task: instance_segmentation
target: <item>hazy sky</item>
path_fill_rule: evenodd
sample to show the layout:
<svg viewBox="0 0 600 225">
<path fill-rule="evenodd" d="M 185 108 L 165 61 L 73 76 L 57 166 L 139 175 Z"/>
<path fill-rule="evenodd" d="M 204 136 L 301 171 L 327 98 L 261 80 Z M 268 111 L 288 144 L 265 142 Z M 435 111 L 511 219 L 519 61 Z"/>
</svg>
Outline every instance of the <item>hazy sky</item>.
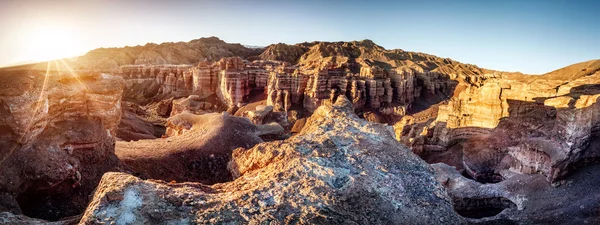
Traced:
<svg viewBox="0 0 600 225">
<path fill-rule="evenodd" d="M 345 41 L 369 39 L 388 49 L 399 48 L 410 51 L 424 52 L 492 69 L 530 73 L 543 73 L 577 62 L 600 58 L 600 1 L 543 0 L 535 1 L 355 1 L 226 1 L 136 1 L 114 0 L 58 0 L 54 1 L 0 0 L 0 66 L 48 57 L 81 54 L 98 47 L 114 47 L 143 44 L 148 42 L 187 41 L 201 37 L 216 36 L 228 42 L 263 46 L 279 42 L 293 44 L 306 41 Z"/>
</svg>

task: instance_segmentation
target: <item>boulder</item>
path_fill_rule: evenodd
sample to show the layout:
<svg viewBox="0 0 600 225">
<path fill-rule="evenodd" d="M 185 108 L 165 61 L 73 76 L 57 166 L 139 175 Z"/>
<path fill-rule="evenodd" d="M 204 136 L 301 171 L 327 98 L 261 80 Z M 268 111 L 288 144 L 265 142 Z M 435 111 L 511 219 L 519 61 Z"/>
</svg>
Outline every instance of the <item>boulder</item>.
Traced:
<svg viewBox="0 0 600 225">
<path fill-rule="evenodd" d="M 191 95 L 186 98 L 177 99 L 172 101 L 172 109 L 169 116 L 173 116 L 184 112 L 188 112 L 199 115 L 209 112 L 213 105 L 203 100 L 200 96 L 196 95 Z"/>
<path fill-rule="evenodd" d="M 269 106 L 259 105 L 260 106 L 256 106 L 255 110 L 246 112 L 246 115 L 250 120 L 252 122 L 258 125 L 259 125 L 263 124 L 263 120 L 267 115 L 273 111 L 273 106 Z"/>
<path fill-rule="evenodd" d="M 296 121 L 291 129 L 290 133 L 298 133 L 302 130 L 305 125 L 306 121 L 306 118 L 302 118 L 297 120 Z"/>
</svg>

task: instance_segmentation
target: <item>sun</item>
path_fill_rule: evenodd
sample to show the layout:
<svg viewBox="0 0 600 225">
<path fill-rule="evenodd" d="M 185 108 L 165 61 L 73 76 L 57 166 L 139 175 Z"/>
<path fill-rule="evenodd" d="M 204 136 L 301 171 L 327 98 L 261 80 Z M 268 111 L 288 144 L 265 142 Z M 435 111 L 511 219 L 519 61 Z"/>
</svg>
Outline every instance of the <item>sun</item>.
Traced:
<svg viewBox="0 0 600 225">
<path fill-rule="evenodd" d="M 55 26 L 42 26 L 31 30 L 22 41 L 22 46 L 24 50 L 23 54 L 28 60 L 37 62 L 63 58 L 77 56 L 82 54 L 84 50 L 78 37 L 75 33 L 70 30 L 63 27 Z"/>
</svg>

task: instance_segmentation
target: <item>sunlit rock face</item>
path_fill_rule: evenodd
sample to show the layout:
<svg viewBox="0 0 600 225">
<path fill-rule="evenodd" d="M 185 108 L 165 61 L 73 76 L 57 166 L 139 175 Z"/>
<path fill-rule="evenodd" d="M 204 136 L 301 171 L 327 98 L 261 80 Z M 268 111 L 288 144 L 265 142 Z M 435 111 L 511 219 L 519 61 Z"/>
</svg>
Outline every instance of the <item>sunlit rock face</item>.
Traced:
<svg viewBox="0 0 600 225">
<path fill-rule="evenodd" d="M 200 115 L 201 114 L 208 113 L 214 107 L 211 103 L 204 101 L 197 95 L 191 95 L 186 98 L 177 99 L 172 101 L 172 106 L 170 116 L 172 116 L 183 113 L 183 112 L 187 112 Z"/>
<path fill-rule="evenodd" d="M 394 73 L 375 66 L 371 67 L 367 66 L 362 67 L 359 73 L 353 73 L 347 70 L 347 65 L 340 66 L 332 63 L 326 63 L 310 71 L 304 71 L 294 67 L 279 67 L 270 74 L 268 86 L 267 104 L 274 106 L 276 111 L 286 111 L 296 104 L 311 112 L 324 103 L 330 103 L 335 100 L 337 96 L 344 95 L 352 101 L 356 110 L 361 110 L 367 108 L 378 110 L 385 115 L 403 115 L 404 111 L 414 100 L 415 85 L 416 81 L 411 73 L 407 75 L 398 75 Z M 391 73 L 395 74 L 393 79 L 389 77 Z M 392 103 L 397 104 L 392 107 Z"/>
<path fill-rule="evenodd" d="M 359 74 L 355 74 L 345 71 L 343 67 L 337 67 L 333 64 L 329 63 L 318 69 L 309 78 L 304 98 L 304 108 L 309 111 L 313 111 L 325 102 L 333 102 L 338 95 L 346 95 L 352 102 L 355 109 L 361 109 L 365 108 L 378 109 L 385 105 L 391 104 L 393 99 L 393 89 L 391 85 L 391 80 L 388 76 L 387 72 L 380 68 L 375 66 L 371 67 L 366 66 L 362 67 Z M 405 103 L 410 105 L 410 102 Z"/>
<path fill-rule="evenodd" d="M 523 76 L 506 76 L 479 81 L 470 84 L 461 83 L 450 100 L 446 104 L 440 105 L 434 116 L 422 121 L 413 117 L 404 119 L 395 125 L 397 137 L 408 144 L 417 152 L 427 154 L 460 145 L 462 149 L 462 165 L 470 175 L 476 179 L 488 181 L 502 179 L 499 174 L 503 169 L 521 173 L 540 173 L 545 175 L 549 181 L 555 181 L 573 170 L 578 165 L 598 158 L 600 153 L 595 142 L 600 124 L 599 103 L 600 92 L 593 85 L 600 83 L 600 73 L 593 73 L 572 80 L 556 79 L 549 79 L 545 77 Z"/>
<path fill-rule="evenodd" d="M 218 82 L 218 70 L 210 65 L 208 61 L 204 60 L 199 63 L 196 67 L 194 67 L 190 70 L 192 74 L 192 83 L 193 91 L 199 94 L 215 93 Z"/>
<path fill-rule="evenodd" d="M 121 67 L 116 71 L 115 75 L 121 76 L 125 81 L 127 89 L 135 89 L 135 85 L 145 83 L 147 87 L 150 83 L 155 84 L 159 84 L 161 88 L 159 90 L 155 90 L 154 93 L 146 91 L 143 95 L 147 98 L 150 98 L 160 94 L 169 94 L 178 96 L 188 94 L 193 91 L 193 75 L 191 70 L 190 72 L 191 65 L 126 65 Z"/>
<path fill-rule="evenodd" d="M 216 94 L 225 105 L 230 106 L 240 106 L 243 102 L 245 97 L 250 93 L 250 89 L 248 85 L 248 76 L 247 71 L 244 70 L 244 64 L 241 58 L 235 57 L 233 58 L 225 58 L 218 62 L 219 67 L 220 71 Z"/>
<path fill-rule="evenodd" d="M 274 110 L 279 111 L 287 111 L 291 108 L 292 104 L 301 105 L 307 85 L 309 77 L 303 74 L 294 67 L 279 66 L 276 70 L 271 72 L 269 77 L 267 89 L 268 90 L 267 97 L 267 104 L 274 107 Z"/>
<path fill-rule="evenodd" d="M 463 219 L 453 211 L 451 201 L 440 184 L 435 181 L 431 168 L 408 149 L 395 140 L 391 126 L 370 123 L 360 119 L 354 114 L 352 104 L 344 97 L 339 97 L 334 104 L 319 107 L 309 119 L 299 134 L 287 140 L 261 143 L 251 148 L 239 148 L 234 151 L 229 167 L 236 180 L 210 186 L 194 183 L 169 183 L 151 180 L 144 180 L 122 173 L 106 173 L 82 219 L 81 223 L 93 223 L 126 221 L 132 223 L 256 223 L 269 222 L 281 223 L 301 221 L 312 224 L 352 223 L 371 224 L 402 224 L 408 222 L 416 224 L 461 224 Z"/>
<path fill-rule="evenodd" d="M 143 97 L 150 98 L 160 98 L 160 96 L 183 96 L 187 94 L 205 95 L 215 93 L 225 107 L 241 106 L 246 103 L 251 91 L 264 91 L 267 96 L 267 104 L 273 106 L 275 111 L 289 111 L 293 105 L 299 105 L 311 112 L 324 103 L 334 101 L 338 95 L 344 95 L 353 101 L 355 109 L 360 110 L 367 108 L 378 110 L 383 114 L 400 116 L 404 115 L 405 111 L 420 94 L 421 88 L 416 87 L 417 79 L 415 74 L 421 74 L 425 78 L 424 88 L 433 93 L 444 87 L 435 82 L 435 73 L 418 73 L 409 69 L 398 72 L 394 70 L 386 70 L 379 67 L 366 64 L 362 66 L 359 73 L 352 73 L 348 68 L 349 64 L 337 64 L 329 62 L 311 69 L 302 69 L 284 62 L 270 61 L 261 61 L 247 62 L 238 57 L 227 57 L 211 64 L 207 61 L 200 62 L 197 66 L 173 65 L 134 65 L 122 66 L 117 74 L 125 78 L 131 91 L 127 93 L 128 98 L 135 100 Z"/>
<path fill-rule="evenodd" d="M 121 117 L 121 99 L 123 91 L 123 80 L 119 77 L 109 75 L 81 72 L 49 71 L 45 77 L 45 71 L 17 71 L 5 70 L 0 73 L 0 150 L 0 192 L 8 193 L 16 197 L 25 214 L 41 218 L 54 219 L 78 213 L 87 205 L 88 196 L 95 187 L 104 172 L 114 169 L 118 164 L 114 151 L 114 140 L 116 129 Z"/>
<path fill-rule="evenodd" d="M 251 91 L 264 89 L 267 84 L 268 72 L 258 63 L 247 64 L 239 57 L 227 57 L 213 63 L 203 60 L 195 66 L 189 65 L 128 65 L 122 66 L 114 73 L 124 78 L 127 84 L 127 88 L 126 98 L 138 102 L 144 103 L 144 99 L 159 100 L 172 96 L 177 97 L 185 97 L 191 94 L 205 96 L 208 94 L 217 94 L 223 105 L 227 107 L 238 106 L 244 103 Z"/>
</svg>

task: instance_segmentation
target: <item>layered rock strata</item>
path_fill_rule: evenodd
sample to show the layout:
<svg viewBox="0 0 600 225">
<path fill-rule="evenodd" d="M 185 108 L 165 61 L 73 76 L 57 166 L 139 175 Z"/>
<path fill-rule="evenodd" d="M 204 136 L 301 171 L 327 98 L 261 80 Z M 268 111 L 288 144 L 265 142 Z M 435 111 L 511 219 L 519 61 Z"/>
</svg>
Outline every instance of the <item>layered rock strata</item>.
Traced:
<svg viewBox="0 0 600 225">
<path fill-rule="evenodd" d="M 462 90 L 454 95 L 446 104 L 440 105 L 434 116 L 425 116 L 423 121 L 406 119 L 396 125 L 397 136 L 417 150 L 427 152 L 443 151 L 447 148 L 458 145 L 462 146 L 463 151 L 462 162 L 464 167 L 470 175 L 479 180 L 499 180 L 492 177 L 499 177 L 499 171 L 506 169 L 522 173 L 543 173 L 549 181 L 553 182 L 567 174 L 581 162 L 597 159 L 600 153 L 592 143 L 598 132 L 600 125 L 599 91 L 586 85 L 600 82 L 600 74 L 595 73 L 572 80 L 550 80 L 524 76 L 509 76 L 482 81 L 477 84 L 463 84 Z"/>
<path fill-rule="evenodd" d="M 114 139 L 121 116 L 121 99 L 123 91 L 123 79 L 115 76 L 77 71 L 58 71 L 49 64 L 48 71 L 27 70 L 19 71 L 4 70 L 0 72 L 2 82 L 0 86 L 0 165 L 0 192 L 16 197 L 23 213 L 40 218 L 55 219 L 80 213 L 87 204 L 88 198 L 104 172 L 115 169 L 119 164 L 114 153 Z"/>
<path fill-rule="evenodd" d="M 327 62 L 310 69 L 293 66 L 287 63 L 274 61 L 260 61 L 248 62 L 236 57 L 222 59 L 212 64 L 207 61 L 202 61 L 196 66 L 191 67 L 183 65 L 179 66 L 122 66 L 118 73 L 126 79 L 135 84 L 142 82 L 149 82 L 154 76 L 161 89 L 156 92 L 163 94 L 171 94 L 181 96 L 185 93 L 203 95 L 216 93 L 222 104 L 228 107 L 239 107 L 245 104 L 253 91 L 262 91 L 266 93 L 267 104 L 273 106 L 275 111 L 289 111 L 293 105 L 299 105 L 311 112 L 324 103 L 334 101 L 337 96 L 344 95 L 351 100 L 357 110 L 368 108 L 378 110 L 385 115 L 403 116 L 417 98 L 421 96 L 422 90 L 431 95 L 449 92 L 453 86 L 448 81 L 450 76 L 437 72 L 419 71 L 405 68 L 385 69 L 371 63 L 364 63 L 357 66 L 356 63 L 343 63 Z M 360 68 L 358 73 L 353 73 L 350 68 Z"/>
<path fill-rule="evenodd" d="M 162 85 L 161 93 L 172 93 L 181 94 L 190 93 L 193 91 L 192 82 L 192 74 L 190 71 L 191 65 L 127 65 L 119 67 L 115 74 L 124 78 L 128 87 L 137 84 L 150 81 Z"/>
</svg>

